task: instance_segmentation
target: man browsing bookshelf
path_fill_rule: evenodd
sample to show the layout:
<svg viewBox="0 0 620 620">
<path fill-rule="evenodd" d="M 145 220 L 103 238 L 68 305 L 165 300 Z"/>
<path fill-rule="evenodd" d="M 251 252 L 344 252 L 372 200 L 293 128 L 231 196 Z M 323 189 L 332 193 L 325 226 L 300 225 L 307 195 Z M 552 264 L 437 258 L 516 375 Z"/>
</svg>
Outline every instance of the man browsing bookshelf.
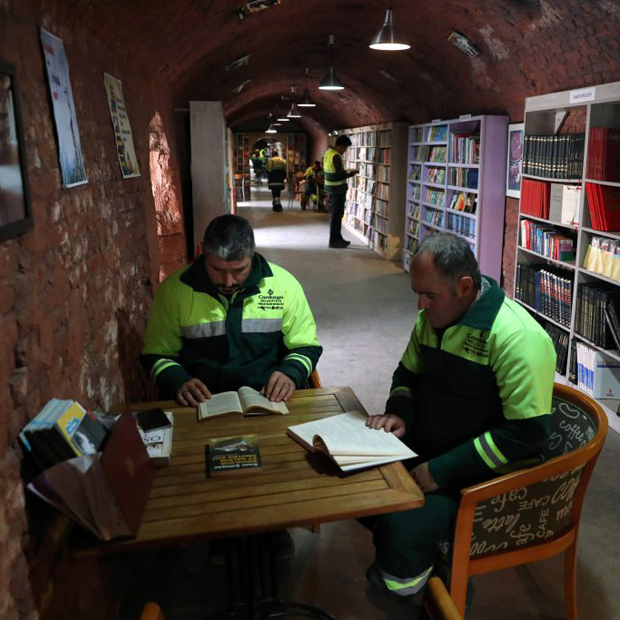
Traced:
<svg viewBox="0 0 620 620">
<path fill-rule="evenodd" d="M 493 279 L 481 275 L 474 255 L 466 241 L 448 233 L 438 233 L 424 239 L 412 257 L 410 269 L 412 290 L 418 295 L 419 313 L 409 342 L 394 375 L 384 415 L 371 416 L 367 423 L 370 427 L 391 432 L 400 437 L 419 455 L 411 474 L 425 495 L 425 506 L 419 509 L 383 515 L 370 521 L 376 552 L 376 561 L 366 573 L 370 583 L 391 595 L 396 595 L 416 613 L 423 590 L 435 567 L 439 541 L 452 538 L 462 488 L 537 462 L 537 455 L 548 437 L 556 356 L 551 339 L 526 310 L 507 297 Z"/>
<path fill-rule="evenodd" d="M 140 360 L 165 397 L 175 399 L 180 405 L 196 407 L 214 394 L 250 385 L 273 402 L 288 401 L 296 389 L 306 384 L 322 352 L 312 314 L 300 284 L 289 272 L 265 259 L 256 251 L 253 231 L 248 221 L 236 215 L 223 215 L 212 220 L 206 230 L 203 242 L 203 253 L 193 264 L 178 271 L 162 282 L 155 295 L 146 331 Z"/>
</svg>

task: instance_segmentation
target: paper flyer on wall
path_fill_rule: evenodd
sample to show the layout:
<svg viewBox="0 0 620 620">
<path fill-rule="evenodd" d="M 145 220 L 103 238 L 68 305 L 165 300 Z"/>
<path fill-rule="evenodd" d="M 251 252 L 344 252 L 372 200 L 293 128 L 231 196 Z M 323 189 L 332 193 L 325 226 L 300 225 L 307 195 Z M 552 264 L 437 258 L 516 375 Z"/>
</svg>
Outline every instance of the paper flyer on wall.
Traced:
<svg viewBox="0 0 620 620">
<path fill-rule="evenodd" d="M 70 187 L 88 183 L 83 162 L 78 125 L 70 80 L 68 64 L 62 40 L 41 28 L 41 37 L 53 107 L 55 123 L 58 137 L 59 157 L 63 186 Z"/>
<path fill-rule="evenodd" d="M 123 178 L 140 177 L 140 172 L 134 148 L 132 132 L 126 110 L 123 97 L 121 81 L 110 75 L 104 72 L 104 82 L 108 99 L 110 112 L 114 133 L 119 162 Z"/>
</svg>

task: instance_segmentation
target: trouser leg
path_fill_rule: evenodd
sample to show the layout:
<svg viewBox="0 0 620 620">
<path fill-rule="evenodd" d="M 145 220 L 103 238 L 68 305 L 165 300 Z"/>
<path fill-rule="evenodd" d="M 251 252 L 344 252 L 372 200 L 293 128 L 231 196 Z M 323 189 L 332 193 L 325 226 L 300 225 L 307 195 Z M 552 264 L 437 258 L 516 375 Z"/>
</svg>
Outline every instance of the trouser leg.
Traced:
<svg viewBox="0 0 620 620">
<path fill-rule="evenodd" d="M 330 227 L 330 234 L 329 241 L 334 242 L 342 240 L 341 228 L 341 224 L 344 213 L 346 194 L 329 194 L 329 205 L 331 214 Z"/>
<path fill-rule="evenodd" d="M 376 549 L 376 562 L 380 569 L 383 580 L 387 588 L 394 593 L 403 596 L 417 594 L 423 589 L 439 557 L 438 541 L 448 538 L 452 540 L 459 501 L 457 496 L 440 493 L 432 493 L 425 496 L 425 504 L 422 508 L 388 514 L 380 516 L 374 524 L 373 539 Z"/>
<path fill-rule="evenodd" d="M 281 193 L 282 189 L 281 187 L 271 187 L 272 197 L 272 202 L 273 210 L 278 211 L 282 210 L 280 198 Z"/>
</svg>

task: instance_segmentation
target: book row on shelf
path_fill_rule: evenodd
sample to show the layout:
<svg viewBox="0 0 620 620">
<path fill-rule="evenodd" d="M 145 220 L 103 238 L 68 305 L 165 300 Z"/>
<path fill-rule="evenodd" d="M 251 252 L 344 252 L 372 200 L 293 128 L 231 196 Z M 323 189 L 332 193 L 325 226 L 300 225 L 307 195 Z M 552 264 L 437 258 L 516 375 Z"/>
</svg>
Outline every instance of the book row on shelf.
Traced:
<svg viewBox="0 0 620 620">
<path fill-rule="evenodd" d="M 421 165 L 417 164 L 412 164 L 411 166 L 410 164 L 409 180 L 412 181 L 420 181 L 421 179 L 421 172 L 422 170 Z"/>
<path fill-rule="evenodd" d="M 455 192 L 450 202 L 449 208 L 453 210 L 471 214 L 475 214 L 477 209 L 477 196 L 478 195 L 464 192 Z"/>
<path fill-rule="evenodd" d="M 427 141 L 432 142 L 443 142 L 447 141 L 447 125 L 439 125 L 441 126 L 430 127 L 427 138 Z M 420 133 L 418 134 L 420 137 L 420 142 L 422 139 L 422 131 L 420 127 L 419 129 Z"/>
<path fill-rule="evenodd" d="M 620 399 L 620 361 L 612 359 L 580 342 L 575 342 L 576 358 L 576 372 L 577 386 L 583 391 L 595 399 Z"/>
<path fill-rule="evenodd" d="M 582 176 L 585 136 L 584 132 L 560 135 L 525 135 L 524 142 L 523 173 L 530 175 L 547 178 L 572 179 L 578 179 Z"/>
<path fill-rule="evenodd" d="M 359 164 L 359 175 L 360 175 L 369 179 L 374 179 L 386 183 L 390 183 L 390 168 L 381 164 L 375 164 L 362 161 Z"/>
<path fill-rule="evenodd" d="M 407 228 L 407 233 L 417 238 L 419 229 L 419 222 L 418 220 L 410 219 L 408 217 Z"/>
<path fill-rule="evenodd" d="M 412 203 L 409 203 L 407 211 L 407 216 L 408 218 L 412 218 L 419 219 L 420 213 L 420 205 Z"/>
<path fill-rule="evenodd" d="M 443 228 L 444 222 L 444 212 L 434 209 L 427 209 L 425 216 L 425 221 L 436 226 Z"/>
<path fill-rule="evenodd" d="M 445 198 L 446 194 L 445 190 L 431 188 L 427 188 L 425 194 L 424 198 L 424 202 L 435 205 L 441 207 L 445 207 Z"/>
<path fill-rule="evenodd" d="M 620 182 L 620 128 L 592 127 L 589 132 L 588 145 L 588 155 L 587 178 L 612 182 Z"/>
<path fill-rule="evenodd" d="M 606 283 L 602 282 L 594 284 L 581 284 L 577 291 L 577 304 L 575 322 L 575 332 L 602 349 L 612 349 L 617 347 L 616 342 L 620 333 L 616 328 L 620 328 L 618 320 L 618 302 L 620 298 L 620 292 L 618 288 Z"/>
<path fill-rule="evenodd" d="M 421 192 L 421 187 L 418 183 L 413 189 L 410 200 L 420 200 Z"/>
<path fill-rule="evenodd" d="M 593 229 L 604 231 L 616 231 L 620 230 L 620 188 L 616 187 L 586 182 L 586 193 L 591 221 Z"/>
<path fill-rule="evenodd" d="M 478 169 L 458 168 L 456 169 L 450 169 L 450 184 L 454 186 L 471 189 L 478 189 Z"/>
<path fill-rule="evenodd" d="M 369 163 L 373 163 L 387 166 L 390 165 L 391 152 L 389 148 L 383 147 L 376 147 L 358 146 L 360 147 L 351 146 L 351 154 L 357 161 Z"/>
<path fill-rule="evenodd" d="M 452 134 L 450 142 L 450 162 L 466 164 L 478 164 L 480 160 L 480 136 L 476 135 L 462 134 Z"/>
<path fill-rule="evenodd" d="M 428 170 L 426 182 L 430 183 L 441 184 L 445 184 L 445 172 L 446 174 L 445 168 L 433 167 Z"/>
<path fill-rule="evenodd" d="M 455 214 L 449 213 L 447 217 L 447 229 L 448 231 L 457 233 L 458 235 L 474 239 L 476 235 L 476 223 L 475 219 L 465 217 Z"/>
<path fill-rule="evenodd" d="M 436 163 L 445 164 L 446 162 L 447 146 L 437 146 L 421 145 L 414 148 L 414 160 L 419 162 Z"/>
<path fill-rule="evenodd" d="M 347 133 L 347 134 L 351 140 L 353 147 L 364 146 L 381 147 L 385 148 L 391 146 L 390 130 L 370 130 L 351 133 Z"/>
<path fill-rule="evenodd" d="M 566 364 L 568 354 L 569 342 L 569 333 L 565 330 L 551 323 L 541 320 L 544 325 L 544 329 L 552 340 L 556 354 L 556 371 L 560 374 L 565 374 Z"/>
<path fill-rule="evenodd" d="M 546 317 L 566 327 L 570 327 L 572 296 L 572 277 L 563 271 L 553 269 L 544 264 L 523 264 L 517 264 L 515 287 L 515 299 L 519 300 Z"/>
<path fill-rule="evenodd" d="M 575 253 L 576 241 L 573 236 L 568 236 L 546 226 L 542 223 L 523 219 L 520 223 L 520 239 L 521 247 L 558 261 L 568 262 L 575 260 Z"/>
</svg>

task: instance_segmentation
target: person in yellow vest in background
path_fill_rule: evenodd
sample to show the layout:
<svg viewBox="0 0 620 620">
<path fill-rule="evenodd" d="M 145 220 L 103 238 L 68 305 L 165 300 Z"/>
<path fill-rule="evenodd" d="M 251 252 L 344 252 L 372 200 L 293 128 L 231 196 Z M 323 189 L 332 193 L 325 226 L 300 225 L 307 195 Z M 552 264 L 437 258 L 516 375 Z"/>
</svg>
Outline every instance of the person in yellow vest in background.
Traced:
<svg viewBox="0 0 620 620">
<path fill-rule="evenodd" d="M 283 189 L 286 177 L 286 161 L 280 156 L 278 151 L 274 149 L 272 156 L 267 163 L 268 185 L 272 193 L 272 207 L 274 212 L 281 212 L 282 208 L 280 200 L 280 196 Z"/>
<path fill-rule="evenodd" d="M 303 193 L 301 199 L 301 209 L 305 210 L 312 197 L 316 195 L 316 201 L 319 211 L 324 211 L 323 204 L 323 198 L 324 192 L 323 187 L 324 183 L 323 170 L 320 161 L 316 160 L 313 165 L 308 167 L 304 174 L 304 178 L 305 184 Z"/>
<path fill-rule="evenodd" d="M 343 166 L 342 156 L 351 144 L 351 140 L 345 135 L 338 137 L 334 146 L 329 146 L 323 157 L 324 183 L 325 191 L 328 197 L 328 206 L 331 213 L 329 245 L 330 248 L 346 248 L 351 243 L 343 238 L 341 232 L 341 224 L 344 213 L 347 189 L 347 183 L 346 179 L 357 174 L 358 170 L 345 171 Z"/>
</svg>

